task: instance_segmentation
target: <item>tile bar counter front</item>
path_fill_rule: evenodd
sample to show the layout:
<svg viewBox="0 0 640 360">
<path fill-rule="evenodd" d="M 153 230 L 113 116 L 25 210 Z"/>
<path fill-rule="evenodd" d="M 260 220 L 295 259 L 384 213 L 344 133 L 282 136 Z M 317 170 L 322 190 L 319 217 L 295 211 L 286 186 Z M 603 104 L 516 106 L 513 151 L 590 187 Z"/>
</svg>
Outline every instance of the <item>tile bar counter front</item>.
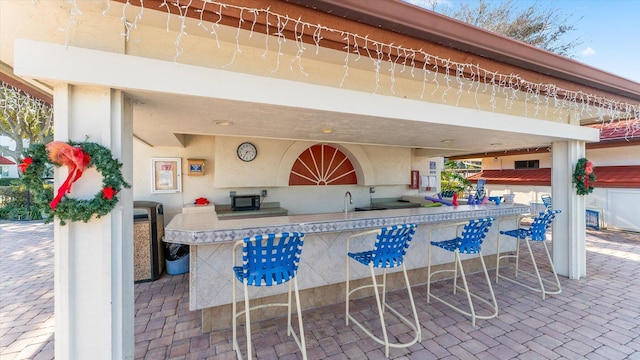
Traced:
<svg viewBox="0 0 640 360">
<path fill-rule="evenodd" d="M 202 322 L 203 332 L 231 327 L 231 300 L 232 286 L 237 286 L 232 270 L 232 249 L 235 241 L 258 234 L 298 231 L 305 233 L 304 245 L 297 275 L 303 310 L 344 302 L 345 265 L 346 261 L 346 239 L 352 234 L 367 230 L 395 224 L 416 223 L 418 227 L 412 243 L 405 257 L 405 262 L 413 286 L 426 283 L 427 251 L 431 227 L 439 227 L 433 231 L 434 239 L 454 238 L 456 234 L 456 227 L 452 224 L 482 217 L 493 217 L 497 218 L 483 245 L 483 252 L 489 264 L 495 264 L 496 240 L 500 229 L 515 229 L 518 216 L 529 212 L 529 206 L 516 204 L 500 205 L 486 204 L 388 210 L 360 212 L 316 214 L 228 220 L 219 220 L 214 211 L 177 214 L 165 228 L 165 242 L 178 243 L 190 245 L 190 273 L 189 300 L 190 310 L 202 310 Z M 260 289 L 260 296 L 283 296 L 286 292 L 286 285 Z M 453 256 L 438 252 L 433 259 L 435 265 L 453 262 Z M 372 248 L 374 237 L 359 244 L 352 244 L 351 251 L 360 251 Z M 369 268 L 363 267 L 351 275 L 353 279 L 370 280 Z M 388 287 L 393 290 L 395 286 L 394 272 L 388 275 Z M 475 265 L 471 262 L 468 271 L 473 273 Z M 439 228 L 451 222 L 451 227 Z M 504 251 L 516 250 L 514 249 L 500 249 Z M 425 295 L 419 292 L 413 296 Z M 256 298 L 252 292 L 251 299 Z"/>
</svg>

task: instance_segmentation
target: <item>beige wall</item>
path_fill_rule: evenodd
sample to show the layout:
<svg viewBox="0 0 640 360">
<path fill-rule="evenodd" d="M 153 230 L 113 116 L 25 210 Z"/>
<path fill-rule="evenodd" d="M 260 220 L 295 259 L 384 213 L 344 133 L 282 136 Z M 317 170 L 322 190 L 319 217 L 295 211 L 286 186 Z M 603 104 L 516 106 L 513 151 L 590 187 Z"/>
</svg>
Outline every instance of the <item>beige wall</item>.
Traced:
<svg viewBox="0 0 640 360">
<path fill-rule="evenodd" d="M 619 166 L 640 165 L 640 145 L 638 146 L 629 146 L 586 150 L 586 157 L 593 162 L 594 166 Z M 498 157 L 497 158 L 491 157 L 482 158 L 482 170 L 490 170 L 514 169 L 514 162 L 526 160 L 540 160 L 540 168 L 547 168 L 551 167 L 551 153 L 533 153 L 529 155 L 522 155 Z"/>
<path fill-rule="evenodd" d="M 371 198 L 368 187 L 375 186 L 374 198 L 398 198 L 404 195 L 418 195 L 418 191 L 409 189 L 411 169 L 428 168 L 428 159 L 413 158 L 411 148 L 333 144 L 347 153 L 355 167 L 360 168 L 358 185 L 320 186 L 289 186 L 278 179 L 278 173 L 284 169 L 288 175 L 295 159 L 302 151 L 316 143 L 280 140 L 233 137 L 221 137 L 190 135 L 185 138 L 186 147 L 152 147 L 138 140 L 134 140 L 134 173 L 133 184 L 134 200 L 154 201 L 163 203 L 167 221 L 180 212 L 184 204 L 189 204 L 199 197 L 205 197 L 217 204 L 229 204 L 229 191 L 235 191 L 238 195 L 259 194 L 262 189 L 269 191 L 265 202 L 278 202 L 292 214 L 334 212 L 343 210 L 345 192 L 350 190 L 354 199 L 352 207 L 369 205 Z M 176 157 L 182 159 L 182 192 L 155 194 L 151 192 L 151 158 L 161 158 Z M 236 149 L 243 141 L 249 141 L 257 145 L 258 155 L 254 161 L 244 162 L 237 158 Z M 188 158 L 205 159 L 205 174 L 201 176 L 188 176 L 187 163 Z M 293 147 L 297 151 L 289 151 Z"/>
<path fill-rule="evenodd" d="M 299 49 L 295 41 L 278 42 L 277 37 L 271 36 L 266 42 L 264 34 L 224 26 L 214 27 L 207 23 L 199 27 L 198 20 L 187 18 L 184 22 L 186 35 L 178 33 L 183 21 L 174 16 L 168 19 L 166 11 L 128 6 L 116 2 L 100 1 L 83 1 L 73 2 L 48 0 L 39 2 L 23 1 L 0 1 L 0 12 L 18 14 L 23 16 L 3 16 L 0 25 L 0 60 L 13 66 L 13 39 L 28 39 L 137 56 L 277 78 L 409 99 L 415 99 L 498 113 L 522 115 L 532 118 L 566 123 L 568 118 L 575 118 L 570 109 L 546 113 L 542 111 L 532 113 L 523 102 L 513 101 L 507 106 L 492 106 L 490 91 L 463 80 L 459 82 L 441 74 L 436 76 L 431 72 L 423 72 L 421 68 L 410 69 L 384 61 L 378 64 L 380 68 L 376 71 L 375 61 L 364 56 L 348 56 L 342 51 L 320 48 L 308 44 L 301 59 L 295 58 Z M 127 28 L 122 19 L 124 13 L 131 29 L 126 39 Z M 526 94 L 520 94 L 519 98 L 524 99 Z M 70 19 L 69 13 L 77 13 Z M 72 9 L 75 2 L 78 10 Z"/>
<path fill-rule="evenodd" d="M 596 187 L 592 193 L 585 196 L 587 209 L 594 209 L 602 211 L 604 226 L 633 231 L 640 231 L 640 224 L 635 220 L 640 196 L 640 190 L 636 189 L 602 188 Z M 626 146 L 622 147 L 586 150 L 586 157 L 595 164 L 597 176 L 597 166 L 619 166 L 640 165 L 640 146 Z M 515 202 L 524 204 L 533 203 L 541 203 L 541 194 L 551 194 L 551 186 L 509 185 L 487 184 L 486 188 L 490 196 L 497 196 L 507 193 L 515 194 Z M 551 167 L 550 159 L 551 153 L 499 157 L 496 161 L 493 157 L 482 158 L 483 170 L 513 169 L 515 160 L 540 160 L 540 168 Z"/>
</svg>

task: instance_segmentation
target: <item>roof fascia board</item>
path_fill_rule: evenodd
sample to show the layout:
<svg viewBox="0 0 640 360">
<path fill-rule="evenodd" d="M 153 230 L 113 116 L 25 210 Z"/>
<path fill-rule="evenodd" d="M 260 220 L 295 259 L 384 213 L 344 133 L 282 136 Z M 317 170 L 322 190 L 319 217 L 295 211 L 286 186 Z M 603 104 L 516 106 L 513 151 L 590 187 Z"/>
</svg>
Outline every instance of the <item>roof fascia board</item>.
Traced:
<svg viewBox="0 0 640 360">
<path fill-rule="evenodd" d="M 399 0 L 385 1 L 340 0 L 284 0 L 290 3 L 308 7 L 334 15 L 348 18 L 362 23 L 433 42 L 516 66 L 620 95 L 640 100 L 640 83 L 594 68 L 576 61 L 476 27 Z"/>
</svg>

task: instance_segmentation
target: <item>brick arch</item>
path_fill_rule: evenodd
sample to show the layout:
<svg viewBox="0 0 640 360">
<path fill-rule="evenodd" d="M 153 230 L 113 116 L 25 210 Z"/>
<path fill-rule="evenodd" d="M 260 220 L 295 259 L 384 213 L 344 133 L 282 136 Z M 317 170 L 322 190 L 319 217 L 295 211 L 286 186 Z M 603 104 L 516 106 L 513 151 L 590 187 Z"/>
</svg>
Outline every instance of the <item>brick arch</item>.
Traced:
<svg viewBox="0 0 640 360">
<path fill-rule="evenodd" d="M 340 150 L 328 144 L 317 144 L 308 148 L 301 153 L 295 161 L 291 169 L 289 177 L 289 186 L 308 185 L 322 186 L 329 185 L 352 185 L 357 184 L 357 175 L 353 165 L 347 156 Z"/>
</svg>

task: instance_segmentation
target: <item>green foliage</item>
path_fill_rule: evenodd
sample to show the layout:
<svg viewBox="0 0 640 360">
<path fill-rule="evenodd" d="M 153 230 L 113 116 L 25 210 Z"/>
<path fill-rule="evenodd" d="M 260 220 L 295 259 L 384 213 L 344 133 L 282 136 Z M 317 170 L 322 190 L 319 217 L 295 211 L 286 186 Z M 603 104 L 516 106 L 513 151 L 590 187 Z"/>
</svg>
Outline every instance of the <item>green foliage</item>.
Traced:
<svg viewBox="0 0 640 360">
<path fill-rule="evenodd" d="M 0 178 L 0 186 L 9 186 L 15 183 L 19 182 L 19 179 L 15 178 Z"/>
<path fill-rule="evenodd" d="M 441 171 L 441 194 L 446 195 L 456 193 L 460 196 L 462 196 L 464 192 L 469 192 L 472 188 L 471 182 L 459 174 L 455 172 L 451 171 Z"/>
<path fill-rule="evenodd" d="M 25 94 L 16 88 L 3 82 L 0 82 L 0 135 L 3 135 L 13 140 L 15 144 L 15 149 L 5 149 L 4 153 L 17 159 L 23 153 L 23 140 L 27 140 L 29 144 L 38 143 L 45 143 L 49 141 L 53 138 L 53 110 L 51 105 L 41 100 Z"/>
<path fill-rule="evenodd" d="M 34 203 L 31 195 L 24 186 L 18 182 L 17 182 L 9 186 L 0 186 L 0 219 L 15 220 L 38 220 L 43 218 L 44 209 L 42 204 Z M 52 198 L 53 190 L 53 185 L 46 184 L 43 188 L 44 192 L 49 194 Z"/>
<path fill-rule="evenodd" d="M 494 1 L 484 0 L 467 0 L 447 1 L 429 0 L 427 8 L 453 18 L 484 29 L 537 47 L 564 56 L 570 56 L 570 51 L 583 43 L 580 39 L 566 39 L 569 34 L 577 30 L 575 25 L 580 19 L 571 19 L 571 15 L 566 15 L 557 8 L 552 8 L 553 2 L 535 3 L 523 9 L 518 7 L 521 3 L 513 0 Z"/>
</svg>

